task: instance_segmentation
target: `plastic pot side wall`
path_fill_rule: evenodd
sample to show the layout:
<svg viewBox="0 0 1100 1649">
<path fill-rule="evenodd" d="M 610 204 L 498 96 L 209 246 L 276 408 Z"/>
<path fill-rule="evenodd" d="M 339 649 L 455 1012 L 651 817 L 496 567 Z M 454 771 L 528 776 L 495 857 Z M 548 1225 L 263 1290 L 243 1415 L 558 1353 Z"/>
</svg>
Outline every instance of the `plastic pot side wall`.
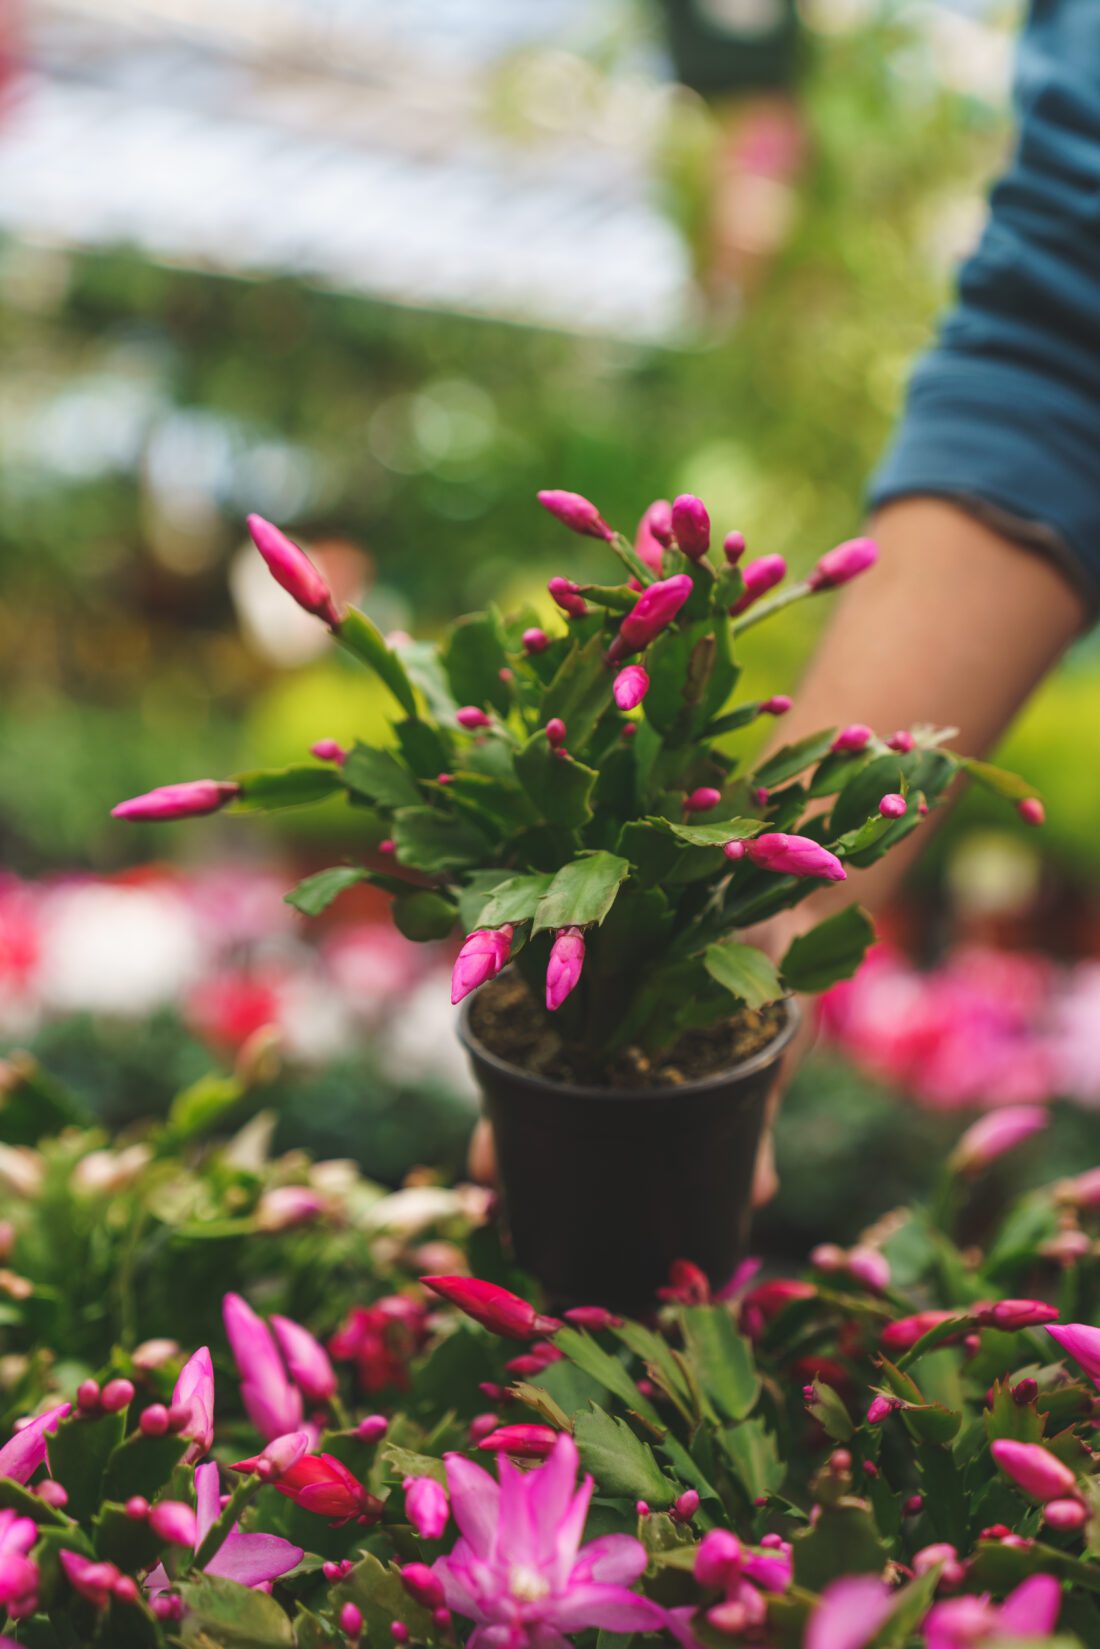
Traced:
<svg viewBox="0 0 1100 1649">
<path fill-rule="evenodd" d="M 633 1313 L 651 1306 L 675 1259 L 694 1260 L 718 1289 L 728 1280 L 744 1252 L 748 1236 L 753 1172 L 769 1092 L 780 1061 L 797 1028 L 799 1009 L 786 1001 L 784 1027 L 766 1048 L 725 1072 L 695 1083 L 634 1090 L 581 1087 L 543 1079 L 490 1053 L 472 1030 L 468 1002 L 459 1017 L 459 1034 L 469 1056 L 493 1130 L 507 1218 L 518 1263 L 541 1281 L 554 1305 L 597 1304 Z"/>
</svg>

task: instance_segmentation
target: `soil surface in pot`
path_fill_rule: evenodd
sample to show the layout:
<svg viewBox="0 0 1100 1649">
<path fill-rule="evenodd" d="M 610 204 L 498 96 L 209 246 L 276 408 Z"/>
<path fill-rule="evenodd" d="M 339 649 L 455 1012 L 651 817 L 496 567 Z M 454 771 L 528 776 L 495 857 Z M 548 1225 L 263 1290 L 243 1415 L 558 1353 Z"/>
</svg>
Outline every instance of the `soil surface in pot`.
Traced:
<svg viewBox="0 0 1100 1649">
<path fill-rule="evenodd" d="M 586 1062 L 582 1068 L 569 1057 L 554 1026 L 521 977 L 511 972 L 482 987 L 472 1005 L 470 1023 L 476 1035 L 489 1051 L 502 1059 L 548 1080 L 628 1089 L 661 1085 L 677 1086 L 719 1074 L 766 1047 L 784 1026 L 782 1004 L 771 1004 L 759 1010 L 745 1009 L 716 1025 L 687 1032 L 674 1047 L 654 1057 L 634 1045 L 620 1051 L 606 1070 L 595 1070 Z"/>
</svg>

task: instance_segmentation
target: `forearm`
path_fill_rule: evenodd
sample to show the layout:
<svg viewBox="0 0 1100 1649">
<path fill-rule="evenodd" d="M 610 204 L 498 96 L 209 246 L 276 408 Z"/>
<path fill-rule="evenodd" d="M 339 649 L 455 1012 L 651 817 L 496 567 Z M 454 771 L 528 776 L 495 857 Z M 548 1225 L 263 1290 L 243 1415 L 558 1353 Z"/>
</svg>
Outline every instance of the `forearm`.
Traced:
<svg viewBox="0 0 1100 1649">
<path fill-rule="evenodd" d="M 951 746 L 974 756 L 987 751 L 1088 619 L 1085 599 L 1055 563 L 1004 538 L 955 505 L 932 498 L 910 498 L 881 509 L 870 529 L 881 547 L 878 566 L 843 592 L 781 729 L 784 743 L 823 726 L 865 722 L 883 736 L 921 721 L 960 729 Z M 888 897 L 923 844 L 923 829 L 871 870 L 854 873 L 838 892 L 875 907 Z"/>
</svg>

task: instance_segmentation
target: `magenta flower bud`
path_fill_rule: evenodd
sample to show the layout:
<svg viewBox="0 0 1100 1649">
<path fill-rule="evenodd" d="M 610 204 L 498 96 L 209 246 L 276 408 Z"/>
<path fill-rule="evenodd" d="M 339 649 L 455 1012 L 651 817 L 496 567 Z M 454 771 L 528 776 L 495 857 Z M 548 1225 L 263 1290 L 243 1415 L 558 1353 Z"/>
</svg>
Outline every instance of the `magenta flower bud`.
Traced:
<svg viewBox="0 0 1100 1649">
<path fill-rule="evenodd" d="M 897 731 L 886 741 L 889 749 L 905 754 L 910 753 L 915 747 L 915 736 L 907 730 L 902 729 Z"/>
<path fill-rule="evenodd" d="M 546 723 L 545 731 L 548 743 L 555 749 L 561 748 L 565 742 L 567 734 L 566 724 L 561 718 L 553 717 Z"/>
<path fill-rule="evenodd" d="M 650 678 L 647 671 L 641 665 L 629 665 L 618 671 L 613 684 L 613 694 L 617 707 L 623 711 L 629 711 L 635 708 L 644 698 L 650 687 Z"/>
<path fill-rule="evenodd" d="M 469 1424 L 468 1433 L 471 1443 L 476 1444 L 496 1430 L 500 1423 L 499 1415 L 492 1412 L 485 1412 L 474 1417 Z"/>
<path fill-rule="evenodd" d="M 903 1514 L 909 1516 L 916 1516 L 923 1510 L 924 1500 L 922 1495 L 918 1493 L 908 1497 L 903 1504 Z"/>
<path fill-rule="evenodd" d="M 58 1554 L 60 1564 L 69 1582 L 76 1591 L 96 1607 L 102 1609 L 107 1607 L 115 1583 L 120 1578 L 118 1569 L 113 1563 L 93 1561 L 72 1550 L 61 1548 Z"/>
<path fill-rule="evenodd" d="M 1039 1392 L 1038 1382 L 1034 1378 L 1026 1377 L 1017 1382 L 1012 1389 L 1012 1397 L 1017 1406 L 1026 1407 L 1036 1400 Z"/>
<path fill-rule="evenodd" d="M 608 661 L 613 663 L 645 648 L 671 624 L 692 592 L 693 584 L 690 575 L 683 573 L 654 583 L 641 593 L 632 611 L 623 618 L 619 631 L 607 654 Z"/>
<path fill-rule="evenodd" d="M 434 1611 L 433 1616 L 434 1624 L 441 1630 L 445 1631 L 450 1628 L 453 1618 L 450 1610 L 445 1606 L 441 1606 Z"/>
<path fill-rule="evenodd" d="M 543 652 L 550 644 L 549 638 L 544 630 L 538 627 L 532 627 L 525 630 L 522 635 L 522 644 L 526 652 L 530 654 L 537 654 Z"/>
<path fill-rule="evenodd" d="M 808 576 L 807 582 L 812 590 L 818 591 L 843 585 L 875 564 L 878 557 L 878 548 L 876 542 L 869 538 L 857 538 L 842 543 L 824 554 Z"/>
<path fill-rule="evenodd" d="M 686 796 L 683 803 L 684 811 L 689 813 L 710 811 L 722 801 L 721 792 L 713 787 L 703 786 L 698 787 Z"/>
<path fill-rule="evenodd" d="M 538 1313 L 533 1305 L 500 1286 L 481 1279 L 458 1276 L 425 1276 L 420 1279 L 421 1283 L 494 1333 L 506 1338 L 524 1340 L 556 1333 L 562 1325 L 559 1319 Z"/>
<path fill-rule="evenodd" d="M 101 1390 L 98 1382 L 93 1379 L 87 1379 L 78 1386 L 76 1394 L 77 1409 L 86 1414 L 93 1414 L 99 1412 L 101 1401 Z"/>
<path fill-rule="evenodd" d="M 584 617 L 588 610 L 587 605 L 579 591 L 579 587 L 576 583 L 561 576 L 555 576 L 548 581 L 547 589 L 554 601 L 569 617 Z"/>
<path fill-rule="evenodd" d="M 884 818 L 895 819 L 905 816 L 907 810 L 907 801 L 900 793 L 888 793 L 881 798 L 879 805 L 879 812 Z"/>
<path fill-rule="evenodd" d="M 878 1425 L 884 1422 L 899 1406 L 897 1402 L 881 1395 L 876 1395 L 869 1406 L 867 1413 L 867 1422 L 872 1425 Z"/>
<path fill-rule="evenodd" d="M 873 737 L 873 729 L 863 724 L 852 724 L 842 730 L 833 741 L 830 748 L 832 753 L 856 753 L 865 749 Z"/>
<path fill-rule="evenodd" d="M 150 1502 L 144 1497 L 136 1494 L 127 1500 L 124 1508 L 126 1517 L 134 1521 L 144 1521 L 148 1517 L 150 1509 Z"/>
<path fill-rule="evenodd" d="M 338 1388 L 337 1377 L 325 1349 L 309 1331 L 295 1321 L 279 1315 L 272 1315 L 271 1327 L 291 1377 L 309 1402 L 328 1403 Z"/>
<path fill-rule="evenodd" d="M 547 1459 L 552 1452 L 560 1434 L 548 1426 L 522 1423 L 502 1426 L 481 1440 L 477 1446 L 482 1451 L 504 1454 L 521 1459 Z"/>
<path fill-rule="evenodd" d="M 441 1537 L 449 1519 L 450 1507 L 446 1492 L 440 1484 L 430 1477 L 409 1477 L 404 1480 L 405 1510 L 409 1521 L 423 1539 L 435 1540 Z"/>
<path fill-rule="evenodd" d="M 1040 1444 L 1021 1442 L 1011 1439 L 995 1439 L 990 1446 L 992 1455 L 998 1467 L 1020 1488 L 1032 1498 L 1040 1502 L 1076 1497 L 1076 1476 L 1070 1468 Z"/>
<path fill-rule="evenodd" d="M 940 1586 L 951 1588 L 961 1585 L 966 1575 L 965 1565 L 959 1561 L 957 1549 L 949 1542 L 936 1542 L 922 1548 L 913 1556 L 912 1567 L 915 1575 L 920 1576 L 940 1567 Z"/>
<path fill-rule="evenodd" d="M 196 780 L 162 786 L 117 804 L 111 811 L 112 817 L 141 822 L 160 822 L 207 815 L 224 807 L 240 794 L 240 786 L 229 781 Z"/>
<path fill-rule="evenodd" d="M 363 1618 L 361 1611 L 354 1603 L 348 1602 L 341 1607 L 339 1618 L 340 1629 L 349 1638 L 358 1638 L 362 1632 Z"/>
<path fill-rule="evenodd" d="M 729 860 L 734 861 L 740 860 L 746 856 L 746 843 L 742 840 L 732 840 L 723 844 L 723 853 Z"/>
<path fill-rule="evenodd" d="M 409 1642 L 410 1636 L 409 1628 L 402 1622 L 398 1621 L 393 1621 L 390 1626 L 390 1634 L 394 1641 L 399 1644 L 405 1644 Z"/>
<path fill-rule="evenodd" d="M 686 1523 L 691 1521 L 699 1507 L 700 1497 L 697 1491 L 693 1489 L 689 1489 L 679 1495 L 668 1513 L 674 1522 Z"/>
<path fill-rule="evenodd" d="M 854 1279 L 872 1292 L 881 1293 L 889 1286 L 891 1275 L 889 1262 L 881 1252 L 868 1245 L 858 1244 L 850 1250 L 846 1258 L 846 1266 L 849 1273 Z"/>
<path fill-rule="evenodd" d="M 422 1606 L 433 1611 L 444 1604 L 445 1598 L 442 1584 L 431 1568 L 422 1563 L 416 1562 L 404 1565 L 400 1570 L 402 1583 L 406 1591 L 413 1600 Z"/>
<path fill-rule="evenodd" d="M 139 1429 L 144 1436 L 164 1436 L 169 1430 L 169 1416 L 167 1407 L 162 1404 L 152 1404 L 143 1411 L 139 1419 Z"/>
<path fill-rule="evenodd" d="M 360 1439 L 369 1444 L 377 1442 L 386 1435 L 389 1428 L 389 1422 L 386 1416 L 375 1414 L 366 1417 L 360 1421 L 356 1429 L 356 1434 Z"/>
<path fill-rule="evenodd" d="M 347 752 L 336 740 L 329 738 L 317 740 L 310 748 L 310 753 L 317 759 L 343 765 L 346 760 Z"/>
<path fill-rule="evenodd" d="M 1080 1501 L 1075 1499 L 1060 1499 L 1047 1502 L 1043 1511 L 1043 1522 L 1056 1531 L 1074 1531 L 1082 1528 L 1088 1520 L 1089 1515 L 1087 1507 Z"/>
<path fill-rule="evenodd" d="M 476 706 L 465 706 L 456 711 L 456 720 L 460 726 L 467 730 L 483 729 L 491 726 L 491 719 L 485 711 Z"/>
<path fill-rule="evenodd" d="M 730 609 L 731 616 L 738 616 L 779 583 L 786 576 L 787 568 L 785 560 L 781 555 L 766 555 L 746 564 L 743 570 L 744 591 Z"/>
<path fill-rule="evenodd" d="M 731 566 L 737 565 L 744 553 L 746 546 L 746 540 L 744 534 L 738 531 L 732 531 L 726 535 L 723 544 L 723 551 L 727 564 Z"/>
<path fill-rule="evenodd" d="M 164 1500 L 154 1505 L 149 1514 L 149 1525 L 159 1538 L 170 1543 L 193 1550 L 198 1540 L 198 1527 L 196 1513 L 192 1507 L 182 1501 Z"/>
<path fill-rule="evenodd" d="M 1048 1113 L 1037 1104 L 1001 1107 L 985 1114 L 965 1132 L 948 1160 L 948 1166 L 954 1172 L 968 1175 L 980 1171 L 1004 1154 L 1048 1125 Z"/>
<path fill-rule="evenodd" d="M 67 1491 L 61 1483 L 51 1479 L 44 1479 L 34 1486 L 34 1491 L 38 1498 L 48 1505 L 56 1509 L 62 1509 L 67 1505 L 69 1497 Z"/>
<path fill-rule="evenodd" d="M 650 1506 L 645 1500 L 639 1499 L 635 1504 L 635 1510 L 638 1518 L 643 1519 L 650 1515 Z"/>
<path fill-rule="evenodd" d="M 311 1433 L 304 1431 L 295 1431 L 273 1438 L 265 1447 L 260 1454 L 234 1463 L 231 1469 L 244 1473 L 254 1473 L 267 1483 L 277 1483 L 309 1450 L 312 1442 Z"/>
<path fill-rule="evenodd" d="M 120 1575 L 113 1585 L 112 1590 L 113 1597 L 122 1603 L 132 1603 L 137 1601 L 138 1595 L 137 1582 L 130 1575 Z"/>
<path fill-rule="evenodd" d="M 324 1576 L 331 1584 L 344 1579 L 354 1566 L 350 1559 L 335 1561 L 330 1560 L 322 1563 L 322 1572 Z"/>
<path fill-rule="evenodd" d="M 567 1321 L 576 1326 L 595 1332 L 603 1331 L 621 1326 L 622 1318 L 614 1315 L 602 1306 L 581 1306 L 567 1309 L 563 1314 Z"/>
<path fill-rule="evenodd" d="M 742 1547 L 736 1536 L 728 1531 L 720 1528 L 707 1531 L 697 1549 L 694 1564 L 694 1578 L 701 1587 L 725 1589 L 739 1573 L 742 1561 Z"/>
<path fill-rule="evenodd" d="M 498 929 L 478 929 L 468 936 L 461 947 L 452 972 L 451 991 L 451 1005 L 457 1005 L 466 996 L 499 973 L 507 962 L 514 929 L 510 923 Z"/>
<path fill-rule="evenodd" d="M 672 541 L 672 506 L 668 501 L 661 499 L 650 505 L 639 522 L 635 538 L 635 547 L 637 554 L 650 571 L 660 575 L 662 568 L 664 551 Z"/>
<path fill-rule="evenodd" d="M 760 713 L 778 716 L 786 714 L 792 706 L 792 700 L 790 696 L 783 694 L 778 694 L 771 697 L 760 704 Z"/>
<path fill-rule="evenodd" d="M 929 1309 L 898 1320 L 890 1324 L 883 1330 L 880 1341 L 881 1347 L 892 1358 L 899 1352 L 908 1351 L 925 1333 L 958 1314 L 947 1310 Z"/>
<path fill-rule="evenodd" d="M 1006 1299 L 995 1302 L 977 1304 L 972 1311 L 973 1319 L 979 1326 L 992 1326 L 1007 1332 L 1012 1332 L 1056 1322 L 1059 1315 L 1058 1309 L 1042 1301 L 1027 1299 Z"/>
<path fill-rule="evenodd" d="M 1045 810 L 1042 803 L 1038 798 L 1031 797 L 1021 800 L 1017 805 L 1017 811 L 1020 818 L 1028 825 L 1037 827 L 1042 825 L 1045 821 Z"/>
<path fill-rule="evenodd" d="M 560 929 L 555 937 L 549 956 L 546 977 L 545 999 L 547 1010 L 552 1012 L 558 1009 L 575 988 L 580 978 L 585 958 L 585 943 L 582 931 L 577 926 Z"/>
<path fill-rule="evenodd" d="M 388 856 L 396 854 L 396 844 L 393 838 L 386 838 L 379 842 L 377 851 L 381 854 Z"/>
<path fill-rule="evenodd" d="M 540 504 L 571 530 L 579 534 L 609 541 L 614 537 L 614 533 L 591 502 L 577 493 L 559 490 L 542 490 L 536 495 Z"/>
<path fill-rule="evenodd" d="M 672 506 L 671 517 L 673 534 L 681 551 L 691 559 L 698 560 L 706 554 L 710 544 L 711 524 L 708 512 L 700 499 L 690 494 L 677 496 Z"/>
<path fill-rule="evenodd" d="M 1073 1358 L 1096 1385 L 1100 1388 L 1100 1328 L 1077 1323 L 1047 1327 L 1047 1331 L 1059 1345 L 1064 1353 Z"/>
<path fill-rule="evenodd" d="M 332 593 L 324 577 L 306 553 L 276 527 L 255 513 L 246 518 L 248 529 L 256 547 L 275 579 L 304 610 L 320 618 L 334 630 L 342 619 Z"/>
<path fill-rule="evenodd" d="M 770 799 L 770 792 L 768 788 L 763 786 L 758 786 L 751 789 L 750 794 L 755 805 L 760 808 L 764 808 L 768 803 Z"/>
<path fill-rule="evenodd" d="M 135 1393 L 135 1387 L 129 1379 L 117 1378 L 108 1382 L 103 1388 L 101 1395 L 102 1408 L 108 1413 L 118 1412 L 130 1405 Z"/>
<path fill-rule="evenodd" d="M 767 833 L 746 842 L 746 852 L 751 861 L 759 867 L 782 874 L 819 877 L 833 881 L 846 880 L 846 869 L 832 852 L 810 838 L 780 833 Z"/>
</svg>

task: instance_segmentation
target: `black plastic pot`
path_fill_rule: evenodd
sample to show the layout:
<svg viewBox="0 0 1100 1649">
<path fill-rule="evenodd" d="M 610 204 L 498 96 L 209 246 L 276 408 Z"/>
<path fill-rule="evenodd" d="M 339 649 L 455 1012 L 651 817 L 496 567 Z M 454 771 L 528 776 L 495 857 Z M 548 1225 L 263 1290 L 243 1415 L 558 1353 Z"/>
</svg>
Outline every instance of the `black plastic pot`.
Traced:
<svg viewBox="0 0 1100 1649">
<path fill-rule="evenodd" d="M 769 1045 L 739 1064 L 709 1079 L 678 1085 L 628 1090 L 574 1085 L 544 1079 L 492 1054 L 473 1031 L 467 1002 L 458 1024 L 494 1133 L 502 1189 L 516 1260 L 543 1283 L 553 1305 L 599 1304 L 628 1313 L 650 1307 L 676 1259 L 695 1261 L 718 1288 L 728 1280 L 745 1250 L 748 1234 L 752 1177 L 769 1092 L 781 1058 L 798 1027 L 799 1009 L 786 1001 L 784 1026 Z"/>
</svg>

